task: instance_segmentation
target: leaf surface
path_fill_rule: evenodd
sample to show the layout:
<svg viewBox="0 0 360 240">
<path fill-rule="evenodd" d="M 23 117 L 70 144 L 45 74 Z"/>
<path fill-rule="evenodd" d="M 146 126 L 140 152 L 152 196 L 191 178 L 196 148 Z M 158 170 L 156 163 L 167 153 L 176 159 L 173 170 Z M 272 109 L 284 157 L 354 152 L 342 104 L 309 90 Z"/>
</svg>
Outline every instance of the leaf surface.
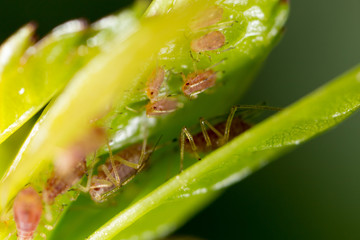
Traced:
<svg viewBox="0 0 360 240">
<path fill-rule="evenodd" d="M 207 197 L 211 198 L 219 191 L 239 181 L 281 155 L 293 149 L 302 143 L 329 129 L 344 120 L 360 107 L 360 66 L 359 66 L 290 106 L 277 114 L 262 122 L 219 149 L 213 152 L 201 161 L 193 165 L 183 172 L 168 181 L 142 198 L 135 201 L 108 222 L 92 235 L 88 239 L 129 239 L 135 236 L 145 239 L 149 236 L 155 238 L 163 235 L 175 229 L 184 221 L 183 219 L 204 204 Z M 168 161 L 172 161 L 170 156 Z"/>
</svg>

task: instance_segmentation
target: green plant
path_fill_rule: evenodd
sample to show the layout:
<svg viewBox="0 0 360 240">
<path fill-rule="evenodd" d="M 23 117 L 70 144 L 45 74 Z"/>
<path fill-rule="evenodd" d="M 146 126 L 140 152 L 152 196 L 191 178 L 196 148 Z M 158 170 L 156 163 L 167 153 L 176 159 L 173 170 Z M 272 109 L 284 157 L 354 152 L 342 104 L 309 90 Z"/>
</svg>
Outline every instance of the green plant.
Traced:
<svg viewBox="0 0 360 240">
<path fill-rule="evenodd" d="M 79 134 L 87 129 L 80 129 L 117 95 L 120 95 L 114 108 L 101 124 L 112 127 L 108 132 L 112 139 L 117 137 L 119 126 L 130 126 L 143 112 L 124 112 L 125 106 L 136 107 L 143 106 L 146 99 L 143 91 L 137 91 L 138 86 L 143 86 L 147 76 L 155 65 L 153 54 L 169 40 L 180 34 L 175 30 L 184 28 L 198 12 L 193 9 L 144 21 L 139 25 L 136 14 L 128 12 L 119 15 L 119 20 L 101 29 L 101 23 L 91 29 L 83 29 L 80 22 L 76 22 L 72 32 L 64 34 L 54 33 L 55 38 L 43 42 L 33 56 L 33 67 L 30 59 L 24 66 L 24 74 L 20 78 L 8 64 L 3 73 L 6 85 L 0 90 L 7 91 L 13 86 L 15 94 L 23 88 L 11 81 L 12 78 L 29 79 L 32 74 L 38 74 L 38 67 L 43 64 L 44 56 L 53 56 L 53 51 L 61 44 L 69 48 L 47 67 L 49 71 L 43 78 L 53 80 L 50 91 L 40 90 L 38 84 L 33 91 L 45 93 L 43 98 L 31 93 L 31 87 L 25 89 L 31 98 L 24 111 L 34 106 L 33 114 L 37 111 L 65 85 L 66 81 L 76 72 L 81 70 L 60 96 L 47 107 L 40 118 L 43 122 L 33 131 L 34 138 L 30 137 L 30 143 L 17 158 L 20 162 L 5 179 L 1 187 L 2 199 L 2 209 L 6 209 L 9 200 L 29 181 L 40 189 L 50 173 L 37 177 L 31 177 L 49 166 L 57 146 L 64 146 Z M 216 151 L 178 176 L 159 187 L 166 179 L 165 173 L 168 167 L 164 162 L 174 162 L 179 153 L 171 148 L 164 148 L 153 154 L 153 167 L 137 177 L 139 182 L 125 186 L 123 193 L 118 196 L 120 203 L 114 208 L 87 211 L 76 219 L 70 212 L 56 228 L 51 237 L 60 238 L 62 234 L 81 239 L 102 225 L 105 219 L 114 218 L 91 237 L 95 240 L 114 237 L 123 238 L 149 231 L 154 232 L 154 236 L 160 236 L 172 230 L 198 209 L 217 195 L 219 189 L 243 177 L 274 157 L 332 126 L 358 108 L 358 73 L 357 69 L 294 106 L 265 122 Z M 237 43 L 235 51 L 227 51 L 220 54 L 210 53 L 212 61 L 202 55 L 198 66 L 201 70 L 219 62 L 215 69 L 223 72 L 217 81 L 225 83 L 212 94 L 201 95 L 197 100 L 179 99 L 185 106 L 175 113 L 148 123 L 147 133 L 153 141 L 161 133 L 164 142 L 177 136 L 182 126 L 194 125 L 200 116 L 208 118 L 226 113 L 239 98 L 276 41 L 287 16 L 287 5 L 281 1 L 250 1 L 246 6 L 239 5 L 227 10 L 236 12 L 249 22 L 264 24 L 264 28 L 246 28 L 240 24 L 230 28 L 227 37 L 230 46 Z M 175 91 L 179 88 L 181 64 L 191 69 L 193 61 L 184 46 L 189 46 L 189 38 L 185 36 L 175 41 L 174 51 L 160 54 L 158 62 L 174 72 L 169 80 L 169 90 Z M 128 138 L 112 142 L 113 149 L 118 149 L 143 139 L 145 130 L 135 125 L 137 130 Z M 26 46 L 13 54 L 16 63 L 27 47 L 32 28 L 28 26 L 18 33 L 19 45 Z M 9 123 L 3 129 L 17 121 L 20 126 L 15 109 L 8 105 L 9 101 L 2 100 L 2 113 Z M 78 47 L 95 36 L 105 36 L 106 41 L 83 54 Z M 169 6 L 166 1 L 154 3 L 148 14 L 154 11 L 165 11 Z M 73 204 L 79 206 L 93 204 L 88 198 L 82 196 Z M 59 204 L 68 202 L 75 194 L 69 193 L 57 200 Z M 63 76 L 59 74 L 59 63 L 69 61 Z M 102 96 L 89 108 L 82 109 L 95 96 Z M 242 13 L 249 8 L 252 15 L 244 17 Z M 166 36 L 153 36 L 152 31 L 161 32 Z M 58 204 L 52 211 L 56 214 L 61 210 Z M 106 154 L 106 148 L 98 152 L 99 156 Z M 247 33 L 251 37 L 239 42 Z M 119 30 L 128 30 L 128 36 L 124 37 L 124 32 Z M 10 95 L 0 94 L 13 99 L 19 99 Z M 96 58 L 89 63 L 87 62 L 98 53 Z M 119 212 L 127 209 L 115 216 L 114 209 Z M 75 227 L 83 231 L 71 231 Z M 175 169 L 172 174 L 176 175 L 179 170 Z M 175 62 L 169 57 L 176 56 Z M 122 78 L 121 87 L 117 82 Z M 265 17 L 258 13 L 265 12 Z M 153 231 L 161 226 L 160 231 Z M 221 62 L 225 57 L 227 62 Z M 168 214 L 170 208 L 173 214 Z M 40 103 L 31 99 L 36 98 Z"/>
</svg>

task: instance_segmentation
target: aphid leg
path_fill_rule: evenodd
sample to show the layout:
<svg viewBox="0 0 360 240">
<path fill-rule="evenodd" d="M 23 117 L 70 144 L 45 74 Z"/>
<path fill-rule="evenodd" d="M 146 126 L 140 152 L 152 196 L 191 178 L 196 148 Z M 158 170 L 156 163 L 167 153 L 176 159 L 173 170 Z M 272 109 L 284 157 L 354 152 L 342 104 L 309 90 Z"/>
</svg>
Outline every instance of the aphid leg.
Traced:
<svg viewBox="0 0 360 240">
<path fill-rule="evenodd" d="M 186 79 L 186 75 L 182 72 L 181 71 L 181 75 L 183 82 L 184 82 L 188 81 Z"/>
<path fill-rule="evenodd" d="M 16 230 L 8 234 L 8 236 L 3 239 L 5 240 L 10 240 L 12 236 L 16 234 Z"/>
<path fill-rule="evenodd" d="M 95 183 L 94 186 L 90 186 L 89 189 L 98 188 L 103 188 L 112 187 L 114 184 L 111 182 L 104 179 L 94 179 L 92 183 Z"/>
<path fill-rule="evenodd" d="M 86 193 L 87 192 L 89 191 L 92 181 L 92 177 L 95 165 L 97 164 L 98 160 L 98 158 L 96 158 L 96 151 L 94 154 L 94 157 L 87 171 L 88 172 L 87 176 L 88 178 L 85 187 L 79 183 L 76 187 L 77 188 L 81 191 Z"/>
<path fill-rule="evenodd" d="M 198 72 L 198 71 L 195 61 L 193 61 L 193 66 L 194 72 Z"/>
<path fill-rule="evenodd" d="M 147 138 L 144 138 L 143 145 L 142 143 L 142 148 L 139 160 L 137 166 L 136 170 L 137 168 L 137 170 L 141 168 L 145 159 L 146 159 L 147 152 L 146 151 L 147 142 Z"/>
<path fill-rule="evenodd" d="M 182 130 L 180 138 L 180 172 L 184 171 L 183 170 L 184 152 L 185 144 L 185 134 L 183 132 L 183 130 Z"/>
<path fill-rule="evenodd" d="M 197 148 L 193 138 L 191 134 L 187 128 L 185 127 L 183 127 L 181 133 L 180 139 L 181 143 L 180 156 L 180 172 L 182 172 L 183 168 L 184 155 L 185 145 L 185 135 L 187 139 L 188 139 L 191 146 L 193 152 L 198 160 L 201 160 L 201 158 L 197 152 Z"/>
<path fill-rule="evenodd" d="M 192 51 L 190 49 L 190 56 L 194 62 L 197 61 L 195 62 L 200 62 L 200 59 L 199 58 L 195 58 Z M 199 56 L 199 54 L 196 55 Z"/>
<path fill-rule="evenodd" d="M 50 205 L 45 203 L 44 211 L 45 213 L 44 215 L 47 222 L 52 222 L 53 220 L 53 216 L 51 212 L 51 207 Z"/>
<path fill-rule="evenodd" d="M 257 105 L 240 105 L 236 106 L 233 106 L 231 109 L 230 113 L 226 122 L 226 125 L 224 135 L 224 141 L 223 139 L 224 144 L 228 142 L 229 138 L 232 121 L 234 117 L 237 110 L 242 109 L 248 109 L 261 110 L 278 111 L 282 110 L 282 108 L 276 107 L 267 106 Z"/>
<path fill-rule="evenodd" d="M 59 213 L 63 212 L 64 208 L 65 207 L 68 205 L 64 204 L 58 204 L 59 209 L 58 215 L 57 213 L 55 220 L 51 212 L 51 205 L 45 204 L 45 219 L 48 223 L 52 223 L 50 224 L 44 224 L 45 229 L 49 230 L 47 231 L 52 231 L 59 221 L 61 216 L 61 214 Z M 46 234 L 43 232 L 39 234 L 42 238 L 46 239 Z M 47 218 L 49 217 L 50 215 L 51 219 Z M 49 216 L 47 216 L 48 214 Z"/>
<path fill-rule="evenodd" d="M 206 126 L 217 135 L 220 139 L 224 137 L 224 135 L 217 130 L 213 125 L 203 118 L 200 118 L 200 124 L 202 132 L 206 142 L 206 146 L 209 147 L 213 146 L 212 145 L 210 138 L 207 131 Z"/>
<path fill-rule="evenodd" d="M 120 178 L 116 170 L 116 168 L 113 168 L 113 171 L 116 176 L 117 173 L 118 179 L 115 178 L 117 177 L 113 177 L 113 176 L 109 170 L 106 165 L 102 164 L 104 165 L 99 166 L 101 167 L 101 169 L 107 177 L 113 184 L 113 185 L 118 186 L 120 185 Z"/>
<path fill-rule="evenodd" d="M 212 60 L 211 55 L 206 52 L 204 53 L 207 58 L 208 56 L 209 61 L 212 62 Z"/>
<path fill-rule="evenodd" d="M 109 156 L 112 168 L 115 176 L 115 180 L 114 184 L 115 186 L 119 186 L 121 181 L 120 182 L 120 178 L 118 172 L 117 173 L 116 168 L 113 155 L 112 156 L 112 151 L 108 140 L 107 138 L 106 144 L 108 148 L 109 152 Z M 108 172 L 110 173 L 108 169 L 104 166 L 103 169 L 106 168 L 107 172 L 105 171 L 104 170 L 105 174 Z M 109 179 L 113 179 L 112 175 L 110 174 L 108 175 Z"/>
<path fill-rule="evenodd" d="M 40 237 L 43 239 L 47 239 L 46 235 L 44 234 L 46 233 L 40 233 Z"/>
<path fill-rule="evenodd" d="M 134 163 L 127 160 L 119 156 L 115 156 L 114 159 L 127 166 L 135 169 L 138 170 L 142 167 L 144 160 L 146 160 L 147 156 L 146 145 L 147 147 L 147 138 L 144 138 L 140 155 L 138 162 L 139 163 Z"/>
<path fill-rule="evenodd" d="M 141 153 L 137 164 L 130 162 L 120 157 L 115 159 L 125 165 L 133 168 L 137 170 L 137 174 L 141 170 L 144 165 L 144 161 L 148 158 L 149 158 L 151 154 L 155 151 L 157 145 L 161 138 L 159 138 L 159 139 L 152 150 L 151 150 L 149 154 L 146 149 L 147 147 L 147 134 L 145 134 L 144 141 L 142 147 Z M 132 180 L 136 175 L 135 173 L 134 175 L 122 182 L 121 185 L 103 194 L 99 197 L 99 201 L 103 201 L 105 200 L 113 194 L 117 192 L 121 186 L 126 184 Z"/>
<path fill-rule="evenodd" d="M 139 111 L 133 108 L 126 106 L 125 109 L 131 112 L 138 113 L 139 113 Z"/>
</svg>

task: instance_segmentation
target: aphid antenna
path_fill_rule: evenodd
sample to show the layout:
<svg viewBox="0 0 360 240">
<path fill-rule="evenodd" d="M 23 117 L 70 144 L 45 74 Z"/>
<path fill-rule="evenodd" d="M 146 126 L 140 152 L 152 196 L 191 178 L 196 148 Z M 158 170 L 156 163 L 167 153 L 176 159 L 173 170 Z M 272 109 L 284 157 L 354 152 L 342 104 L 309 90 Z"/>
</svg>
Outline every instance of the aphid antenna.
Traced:
<svg viewBox="0 0 360 240">
<path fill-rule="evenodd" d="M 160 149 L 170 145 L 178 141 L 178 139 L 176 138 L 173 139 L 164 143 L 160 145 L 160 144 L 155 145 L 153 149 L 150 151 L 152 152 L 156 151 Z M 156 142 L 160 142 L 160 139 L 159 140 Z M 159 137 L 161 138 L 163 136 Z"/>
<path fill-rule="evenodd" d="M 212 65 L 205 69 L 205 71 L 207 71 L 211 69 L 216 67 L 227 60 L 227 58 L 225 58 L 216 63 Z"/>
<path fill-rule="evenodd" d="M 264 105 L 236 105 L 232 107 L 235 108 L 238 110 L 245 109 L 262 110 L 276 111 L 280 111 L 284 109 L 285 108 L 277 107 L 270 106 Z"/>
<path fill-rule="evenodd" d="M 219 23 L 215 25 L 210 26 L 199 29 L 197 32 L 205 32 L 216 31 L 225 30 L 223 29 L 231 28 L 235 23 L 239 23 L 239 21 L 235 20 L 229 20 L 231 21 L 227 21 Z"/>
<path fill-rule="evenodd" d="M 216 54 L 220 54 L 234 49 L 237 48 L 233 46 L 231 47 L 230 47 L 226 49 L 219 51 L 216 52 Z M 229 42 L 225 43 L 228 44 L 229 44 Z"/>
<path fill-rule="evenodd" d="M 283 108 L 267 106 L 259 105 L 237 105 L 232 107 L 230 113 L 226 122 L 226 125 L 224 135 L 224 143 L 227 143 L 229 139 L 230 132 L 232 121 L 235 115 L 236 111 L 244 109 L 264 110 L 275 111 L 281 111 L 282 109 Z"/>
<path fill-rule="evenodd" d="M 182 73 L 181 72 L 177 72 L 174 67 L 170 67 L 172 68 L 167 69 L 167 71 L 174 74 L 174 75 L 178 75 Z"/>
<path fill-rule="evenodd" d="M 167 145 L 164 144 L 160 145 L 159 145 L 161 138 L 162 140 L 163 135 L 160 135 L 156 142 L 155 143 L 155 144 L 149 153 L 149 155 L 147 157 L 147 161 L 149 161 L 151 156 L 154 152 L 155 151 Z"/>
</svg>

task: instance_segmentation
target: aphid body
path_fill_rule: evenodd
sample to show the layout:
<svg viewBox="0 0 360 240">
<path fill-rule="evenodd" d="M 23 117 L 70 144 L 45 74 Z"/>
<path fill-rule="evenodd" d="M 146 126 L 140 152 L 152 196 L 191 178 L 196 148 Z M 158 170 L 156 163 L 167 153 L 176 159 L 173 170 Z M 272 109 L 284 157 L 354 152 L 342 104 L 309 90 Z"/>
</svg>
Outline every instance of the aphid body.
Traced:
<svg viewBox="0 0 360 240">
<path fill-rule="evenodd" d="M 225 121 L 212 126 L 216 129 L 218 133 L 215 132 L 211 129 L 206 129 L 207 136 L 211 143 L 211 145 L 208 143 L 203 132 L 201 132 L 193 136 L 194 143 L 196 144 L 198 152 L 205 152 L 212 151 L 220 147 L 225 144 L 224 139 L 223 133 L 225 132 L 226 126 L 226 122 Z M 228 141 L 231 140 L 242 133 L 251 128 L 251 124 L 246 122 L 242 119 L 236 116 L 232 121 L 231 125 L 230 130 Z M 188 139 L 186 139 L 185 144 L 185 151 L 189 152 L 193 151 L 191 147 L 190 143 Z"/>
<path fill-rule="evenodd" d="M 214 31 L 198 38 L 192 40 L 190 46 L 192 51 L 199 53 L 207 51 L 210 51 L 218 49 L 225 45 L 226 39 L 223 33 L 219 31 Z"/>
<path fill-rule="evenodd" d="M 182 90 L 185 96 L 190 97 L 195 97 L 200 93 L 215 85 L 217 76 L 216 77 L 216 73 L 212 70 L 204 70 L 206 71 L 201 71 L 189 74 L 186 78 L 183 74 L 183 77 L 184 83 L 182 89 Z"/>
<path fill-rule="evenodd" d="M 55 198 L 59 195 L 64 193 L 70 189 L 75 183 L 79 181 L 86 172 L 86 156 L 95 151 L 103 144 L 106 142 L 106 137 L 104 129 L 98 127 L 94 127 L 84 136 L 77 142 L 58 155 L 55 162 L 54 170 L 47 182 L 43 194 L 43 199 L 46 204 L 53 204 Z"/>
<path fill-rule="evenodd" d="M 105 164 L 99 166 L 98 174 L 93 176 L 91 180 L 91 186 L 89 192 L 92 199 L 96 202 L 102 202 L 106 200 L 107 196 L 111 195 L 113 191 L 124 185 L 134 178 L 146 165 L 148 159 L 151 152 L 149 147 L 147 147 L 146 142 L 143 144 L 136 144 L 129 147 L 120 152 L 113 156 L 108 159 Z"/>
<path fill-rule="evenodd" d="M 193 136 L 187 128 L 183 127 L 180 137 L 180 172 L 183 169 L 184 151 L 192 152 L 198 160 L 202 160 L 197 152 L 206 152 L 217 148 L 222 146 L 232 139 L 241 134 L 250 128 L 251 128 L 251 124 L 248 123 L 239 117 L 235 117 L 235 114 L 238 109 L 268 110 L 273 111 L 280 111 L 281 108 L 265 106 L 242 105 L 238 106 L 233 106 L 227 119 L 225 122 L 222 122 L 214 126 L 202 117 L 200 120 L 200 126 L 202 131 L 198 134 Z"/>
<path fill-rule="evenodd" d="M 152 101 L 158 98 L 159 92 L 162 84 L 165 78 L 165 72 L 164 68 L 160 67 L 157 67 L 151 74 L 147 82 L 147 87 L 146 91 L 148 98 Z"/>
<path fill-rule="evenodd" d="M 176 99 L 174 98 L 169 97 L 165 97 L 153 102 L 149 102 L 146 106 L 146 113 L 148 117 L 156 116 L 161 115 L 167 114 L 175 111 L 178 107 L 178 103 Z"/>
<path fill-rule="evenodd" d="M 34 232 L 38 226 L 42 213 L 42 201 L 40 195 L 31 187 L 27 187 L 18 193 L 14 201 L 13 207 L 14 219 L 16 224 L 18 240 L 29 240 L 33 239 Z"/>
<path fill-rule="evenodd" d="M 50 177 L 47 181 L 46 185 L 43 192 L 43 198 L 45 203 L 50 205 L 54 203 L 55 198 L 59 195 L 64 193 L 69 190 L 72 186 L 80 180 L 86 172 L 86 160 L 87 159 L 83 158 L 76 161 L 76 164 L 66 176 L 58 174 L 56 171 L 53 171 Z"/>
</svg>

